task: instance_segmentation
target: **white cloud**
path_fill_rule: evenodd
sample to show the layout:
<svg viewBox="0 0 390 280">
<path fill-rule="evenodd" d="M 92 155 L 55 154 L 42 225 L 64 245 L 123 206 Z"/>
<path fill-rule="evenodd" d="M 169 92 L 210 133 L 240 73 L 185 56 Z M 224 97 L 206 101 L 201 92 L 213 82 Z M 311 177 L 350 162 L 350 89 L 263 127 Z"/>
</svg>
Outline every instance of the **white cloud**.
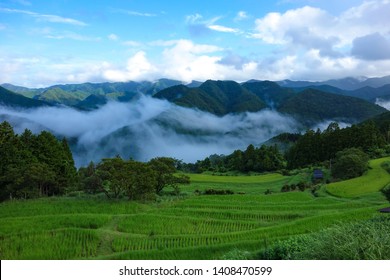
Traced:
<svg viewBox="0 0 390 280">
<path fill-rule="evenodd" d="M 390 1 L 386 0 L 378 1 L 366 1 L 359 6 L 351 8 L 340 15 L 336 16 L 330 14 L 324 10 L 308 6 L 292 10 L 289 10 L 284 13 L 269 13 L 264 17 L 256 20 L 256 31 L 253 37 L 258 38 L 269 44 L 286 44 L 293 43 L 295 38 L 293 34 L 302 34 L 303 31 L 307 36 L 320 38 L 323 40 L 333 39 L 333 47 L 340 47 L 351 46 L 352 42 L 355 38 L 378 32 L 382 34 L 388 34 L 390 31 Z"/>
<path fill-rule="evenodd" d="M 239 11 L 234 19 L 235 21 L 239 21 L 248 19 L 249 17 L 247 13 L 248 12 L 243 11 Z"/>
<path fill-rule="evenodd" d="M 187 15 L 186 18 L 186 23 L 192 24 L 196 23 L 202 19 L 203 17 L 203 16 L 197 13 L 193 15 Z"/>
<path fill-rule="evenodd" d="M 79 41 L 84 41 L 97 42 L 101 40 L 101 38 L 99 37 L 93 37 L 87 36 L 72 32 L 68 31 L 66 31 L 56 34 L 50 33 L 44 36 L 47 37 L 45 38 L 60 40 L 69 39 Z"/>
<path fill-rule="evenodd" d="M 227 27 L 219 25 L 209 25 L 208 28 L 215 31 L 229 33 L 237 33 L 241 31 L 239 29 Z"/>
<path fill-rule="evenodd" d="M 118 9 L 112 9 L 113 12 L 118 13 L 126 14 L 132 16 L 149 17 L 155 17 L 158 15 L 151 13 L 141 12 L 132 10 Z"/>
<path fill-rule="evenodd" d="M 109 34 L 108 37 L 108 39 L 112 41 L 118 41 L 119 39 L 118 35 L 111 33 L 113 34 Z"/>
<path fill-rule="evenodd" d="M 255 32 L 251 37 L 259 39 L 265 44 L 277 46 L 276 51 L 268 58 L 260 62 L 263 75 L 275 80 L 281 78 L 319 80 L 349 76 L 382 76 L 390 74 L 388 55 L 390 43 L 389 35 L 390 31 L 390 1 L 386 0 L 364 1 L 361 5 L 349 9 L 338 15 L 333 15 L 323 9 L 307 6 L 301 8 L 289 10 L 283 13 L 270 13 L 255 21 Z"/>
<path fill-rule="evenodd" d="M 81 21 L 75 19 L 63 17 L 62 16 L 54 15 L 40 14 L 35 12 L 24 10 L 14 9 L 4 8 L 0 8 L 0 12 L 7 13 L 25 14 L 35 18 L 40 21 L 44 21 L 54 23 L 60 23 L 73 25 L 82 26 L 86 26 L 87 24 Z"/>
<path fill-rule="evenodd" d="M 186 24 L 188 24 L 189 30 L 191 34 L 197 36 L 205 34 L 209 32 L 210 30 L 219 32 L 228 33 L 240 33 L 242 32 L 238 29 L 215 24 L 216 22 L 222 18 L 221 16 L 217 16 L 210 19 L 204 19 L 202 15 L 198 14 L 193 14 L 195 15 L 190 15 L 186 16 Z"/>
<path fill-rule="evenodd" d="M 128 59 L 126 69 L 107 69 L 102 73 L 104 78 L 110 81 L 127 81 L 132 80 L 134 81 L 147 80 L 153 77 L 157 74 L 157 68 L 149 62 L 144 51 L 138 51 L 135 55 Z"/>
</svg>

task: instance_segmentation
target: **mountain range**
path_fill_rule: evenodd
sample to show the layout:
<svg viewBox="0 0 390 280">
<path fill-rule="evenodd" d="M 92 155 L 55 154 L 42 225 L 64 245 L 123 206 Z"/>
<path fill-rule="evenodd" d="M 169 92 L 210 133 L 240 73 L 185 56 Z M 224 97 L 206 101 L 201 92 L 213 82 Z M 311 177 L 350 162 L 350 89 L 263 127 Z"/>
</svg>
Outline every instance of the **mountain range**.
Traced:
<svg viewBox="0 0 390 280">
<path fill-rule="evenodd" d="M 390 84 L 379 84 L 374 88 L 365 85 L 360 89 L 348 90 L 325 84 L 300 84 L 300 87 L 285 87 L 276 82 L 251 80 L 243 83 L 209 80 L 202 82 L 195 81 L 189 84 L 174 80 L 162 79 L 154 82 L 93 83 L 57 85 L 46 88 L 32 89 L 6 84 L 0 85 L 0 106 L 0 121 L 8 120 L 19 134 L 27 127 L 35 133 L 44 130 L 50 131 L 58 137 L 67 137 L 78 166 L 87 165 L 91 160 L 98 162 L 103 158 L 118 155 L 139 160 L 148 160 L 157 156 L 172 156 L 187 162 L 193 162 L 214 153 L 223 154 L 230 153 L 236 149 L 242 149 L 251 144 L 257 145 L 271 139 L 271 142 L 280 144 L 286 148 L 297 137 L 297 133 L 313 128 L 324 128 L 332 121 L 338 121 L 345 125 L 357 123 L 378 118 L 387 130 L 390 114 L 386 109 L 375 104 L 377 98 L 387 99 Z M 283 132 L 292 132 L 283 138 L 270 139 Z"/>
<path fill-rule="evenodd" d="M 0 104 L 12 107 L 30 108 L 34 107 L 66 105 L 82 110 L 94 110 L 112 100 L 123 102 L 131 102 L 144 95 L 166 100 L 180 106 L 194 108 L 220 116 L 245 112 L 257 112 L 267 108 L 292 116 L 304 123 L 309 124 L 323 120 L 336 120 L 355 123 L 385 112 L 387 110 L 373 103 L 379 98 L 390 101 L 390 76 L 379 78 L 349 78 L 319 82 L 295 81 L 286 80 L 277 82 L 251 80 L 244 83 L 239 83 L 232 81 L 217 81 L 209 80 L 202 82 L 195 81 L 186 85 L 177 80 L 161 79 L 154 82 L 146 81 L 142 82 L 92 83 L 56 85 L 45 88 L 33 89 L 3 83 L 0 88 Z"/>
</svg>

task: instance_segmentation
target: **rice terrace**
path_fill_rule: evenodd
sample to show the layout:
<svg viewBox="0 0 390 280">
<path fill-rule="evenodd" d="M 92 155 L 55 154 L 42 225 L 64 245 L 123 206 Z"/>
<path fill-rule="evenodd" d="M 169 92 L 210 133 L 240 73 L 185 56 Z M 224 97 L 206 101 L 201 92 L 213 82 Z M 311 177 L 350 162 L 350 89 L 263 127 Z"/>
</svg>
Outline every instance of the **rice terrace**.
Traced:
<svg viewBox="0 0 390 280">
<path fill-rule="evenodd" d="M 275 253 L 275 244 L 285 245 L 309 238 L 341 224 L 354 224 L 372 219 L 383 219 L 383 215 L 377 211 L 389 205 L 379 190 L 390 183 L 390 176 L 382 167 L 384 162 L 390 163 L 390 157 L 370 161 L 370 170 L 361 177 L 333 184 L 319 184 L 315 190 L 280 192 L 282 186 L 310 178 L 311 170 L 302 170 L 298 173 L 285 176 L 277 173 L 250 176 L 238 175 L 223 176 L 208 174 L 189 174 L 192 184 L 180 186 L 181 192 L 179 196 L 164 195 L 156 202 L 143 203 L 125 200 L 108 200 L 103 197 L 89 197 L 82 194 L 70 196 L 44 198 L 29 200 L 8 201 L 0 204 L 0 259 L 256 259 Z M 205 195 L 205 190 L 233 190 L 234 194 Z M 388 218 L 382 221 L 383 230 L 388 230 L 389 222 Z M 389 249 L 389 238 L 383 245 Z M 383 258 L 390 258 L 390 249 Z M 366 240 L 370 243 L 370 237 L 366 235 Z M 365 189 L 360 189 L 359 185 L 364 185 Z"/>
</svg>

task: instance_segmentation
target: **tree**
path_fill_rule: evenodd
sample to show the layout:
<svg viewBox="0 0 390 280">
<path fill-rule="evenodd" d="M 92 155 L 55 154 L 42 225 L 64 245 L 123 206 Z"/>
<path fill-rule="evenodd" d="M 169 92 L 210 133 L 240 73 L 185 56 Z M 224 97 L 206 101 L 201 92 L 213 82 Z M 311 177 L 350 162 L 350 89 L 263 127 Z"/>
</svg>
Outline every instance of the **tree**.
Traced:
<svg viewBox="0 0 390 280">
<path fill-rule="evenodd" d="M 355 148 L 349 148 L 339 152 L 336 155 L 335 163 L 332 166 L 332 174 L 334 178 L 340 179 L 344 179 L 344 180 L 361 176 L 368 168 L 368 163 L 369 157 L 361 149 Z"/>
<path fill-rule="evenodd" d="M 157 194 L 160 194 L 164 188 L 169 186 L 175 188 L 179 184 L 184 184 L 189 183 L 189 177 L 184 175 L 180 176 L 176 176 L 174 175 L 176 171 L 175 164 L 175 160 L 171 158 L 165 157 L 158 157 L 150 160 L 148 164 L 151 169 L 155 172 L 156 183 L 155 188 Z"/>
<path fill-rule="evenodd" d="M 16 198 L 20 197 L 27 198 L 40 196 L 57 195 L 62 194 L 74 183 L 76 172 L 72 155 L 65 139 L 61 142 L 56 139 L 54 135 L 44 130 L 37 136 L 27 129 L 19 136 L 15 134 L 11 125 L 4 121 L 0 126 L 0 201 L 10 198 Z"/>
<path fill-rule="evenodd" d="M 78 172 L 78 179 L 81 186 L 81 189 L 90 194 L 95 194 L 102 191 L 105 192 L 104 188 L 103 187 L 103 182 L 101 178 L 97 173 L 97 169 L 95 164 L 91 161 L 88 165 L 87 167 L 81 167 Z"/>
</svg>

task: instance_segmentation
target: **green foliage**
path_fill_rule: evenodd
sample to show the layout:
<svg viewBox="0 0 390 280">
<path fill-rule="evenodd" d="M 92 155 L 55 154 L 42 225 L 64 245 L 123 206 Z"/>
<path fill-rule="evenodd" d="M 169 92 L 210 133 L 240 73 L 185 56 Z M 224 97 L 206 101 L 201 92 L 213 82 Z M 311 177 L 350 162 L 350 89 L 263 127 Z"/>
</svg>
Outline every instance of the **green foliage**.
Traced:
<svg viewBox="0 0 390 280">
<path fill-rule="evenodd" d="M 381 190 L 381 192 L 386 198 L 390 203 L 390 185 L 387 186 Z"/>
<path fill-rule="evenodd" d="M 357 223 L 340 224 L 330 229 L 317 234 L 310 241 L 306 243 L 301 251 L 297 253 L 296 258 L 303 259 L 334 260 L 388 260 L 390 257 L 390 235 L 388 234 L 390 230 L 390 219 L 387 217 L 383 217 Z"/>
<path fill-rule="evenodd" d="M 191 88 L 181 85 L 168 88 L 157 93 L 153 96 L 162 99 L 166 99 L 177 104 L 178 105 L 186 107 L 192 107 L 221 116 L 229 113 L 250 112 L 257 112 L 266 107 L 263 101 L 254 94 L 235 82 L 231 81 L 216 81 L 208 80 L 197 88 Z"/>
<path fill-rule="evenodd" d="M 45 106 L 48 106 L 49 104 L 43 101 L 32 99 L 24 96 L 20 94 L 15 93 L 4 88 L 0 86 L 0 105 L 4 105 L 12 107 L 23 108 L 33 108 Z"/>
<path fill-rule="evenodd" d="M 116 198 L 122 193 L 126 195 L 129 200 L 142 199 L 148 199 L 152 198 L 155 191 L 155 187 L 157 183 L 156 177 L 154 172 L 147 164 L 130 160 L 129 161 L 125 161 L 119 157 L 115 157 L 117 158 L 105 159 L 97 166 L 97 171 L 102 181 L 102 185 L 106 185 L 109 186 L 109 192 Z M 93 178 L 94 174 L 91 177 Z"/>
<path fill-rule="evenodd" d="M 124 195 L 130 200 L 151 200 L 155 199 L 155 194 L 161 194 L 164 188 L 169 187 L 173 188 L 175 194 L 179 194 L 179 185 L 189 184 L 189 177 L 182 174 L 179 175 L 175 174 L 177 161 L 171 158 L 155 158 L 147 163 L 139 162 L 131 160 L 126 161 L 119 157 L 113 158 L 103 159 L 97 166 L 92 162 L 86 167 L 79 168 L 78 176 L 81 189 L 87 193 L 94 194 L 102 192 L 109 198 L 118 198 Z"/>
<path fill-rule="evenodd" d="M 195 164 L 183 164 L 180 166 L 183 171 L 201 173 L 206 171 L 221 172 L 223 173 L 233 171 L 246 173 L 253 172 L 265 172 L 281 170 L 285 166 L 285 162 L 282 154 L 281 154 L 276 146 L 268 146 L 262 145 L 261 147 L 257 148 L 250 144 L 245 151 L 237 150 L 231 154 L 226 156 L 222 155 L 212 155 L 202 160 L 197 161 Z"/>
<path fill-rule="evenodd" d="M 6 122 L 0 123 L 0 154 L 1 158 L 0 169 L 0 201 L 5 200 L 8 198 L 31 198 L 43 196 L 59 195 L 63 194 L 72 189 L 75 184 L 76 172 L 72 155 L 66 140 L 58 141 L 53 135 L 48 132 L 44 131 L 37 135 L 33 135 L 30 130 L 26 130 L 19 136 L 14 133 L 12 127 Z"/>
<path fill-rule="evenodd" d="M 253 93 L 272 107 L 276 107 L 277 108 L 287 100 L 296 94 L 292 89 L 280 87 L 277 83 L 269 81 L 262 81 L 260 82 L 248 82 L 243 84 L 242 86 Z"/>
<path fill-rule="evenodd" d="M 251 259 L 252 255 L 249 251 L 243 250 L 242 250 L 235 248 L 222 256 L 221 259 L 224 260 L 247 260 Z"/>
<path fill-rule="evenodd" d="M 331 123 L 326 130 L 322 132 L 318 130 L 317 131 L 309 130 L 292 146 L 286 154 L 289 168 L 300 168 L 311 164 L 315 164 L 334 159 L 337 152 L 341 151 L 348 148 L 359 148 L 366 152 L 385 146 L 385 138 L 376 125 L 372 122 L 367 122 L 362 124 L 340 129 L 337 123 Z"/>
<path fill-rule="evenodd" d="M 385 109 L 369 102 L 355 97 L 344 96 L 328 93 L 313 89 L 308 89 L 290 98 L 280 106 L 279 110 L 284 113 L 288 113 L 297 117 L 304 122 L 308 122 L 311 123 L 323 120 L 334 119 L 362 121 L 374 116 L 385 112 Z"/>
<path fill-rule="evenodd" d="M 231 195 L 235 193 L 233 191 L 228 189 L 226 190 L 220 190 L 210 189 L 206 189 L 203 193 L 206 195 Z"/>
<path fill-rule="evenodd" d="M 369 161 L 369 169 L 363 176 L 343 181 L 333 183 L 326 185 L 326 191 L 333 195 L 341 197 L 357 197 L 368 194 L 378 192 L 384 187 L 390 183 L 390 178 L 388 172 L 384 169 L 382 167 L 383 162 L 389 161 L 389 157 L 385 158 L 377 159 Z"/>
<path fill-rule="evenodd" d="M 63 104 L 71 106 L 76 104 L 87 97 L 90 94 L 80 91 L 75 91 L 69 92 L 64 90 L 60 87 L 51 87 L 46 90 L 35 97 L 36 99 L 47 102 L 48 103 Z"/>
<path fill-rule="evenodd" d="M 296 254 L 304 250 L 304 246 L 310 239 L 310 237 L 305 235 L 300 235 L 289 238 L 286 240 L 279 241 L 275 243 L 271 246 L 261 251 L 255 258 L 266 260 L 292 260 L 296 258 Z"/>
<path fill-rule="evenodd" d="M 390 236 L 388 233 L 390 229 L 390 219 L 387 217 L 380 217 L 371 220 L 338 224 L 326 230 L 314 234 L 295 237 L 290 238 L 286 240 L 277 242 L 273 246 L 262 251 L 258 256 L 260 259 L 279 260 L 304 259 L 305 260 L 387 260 L 390 256 Z"/>
<path fill-rule="evenodd" d="M 180 184 L 189 184 L 189 177 L 183 175 L 177 176 L 175 175 L 176 169 L 176 162 L 174 159 L 165 157 L 158 157 L 160 158 L 155 158 L 149 161 L 148 166 L 154 171 L 156 180 L 155 188 L 156 194 L 160 194 L 165 187 L 171 187 L 176 188 Z"/>
<path fill-rule="evenodd" d="M 357 148 L 350 148 L 339 152 L 336 155 L 335 161 L 332 165 L 332 174 L 334 178 L 345 180 L 361 176 L 365 172 L 367 171 L 368 167 L 368 162 L 369 158 L 367 154 L 366 154 L 361 150 Z"/>
</svg>

